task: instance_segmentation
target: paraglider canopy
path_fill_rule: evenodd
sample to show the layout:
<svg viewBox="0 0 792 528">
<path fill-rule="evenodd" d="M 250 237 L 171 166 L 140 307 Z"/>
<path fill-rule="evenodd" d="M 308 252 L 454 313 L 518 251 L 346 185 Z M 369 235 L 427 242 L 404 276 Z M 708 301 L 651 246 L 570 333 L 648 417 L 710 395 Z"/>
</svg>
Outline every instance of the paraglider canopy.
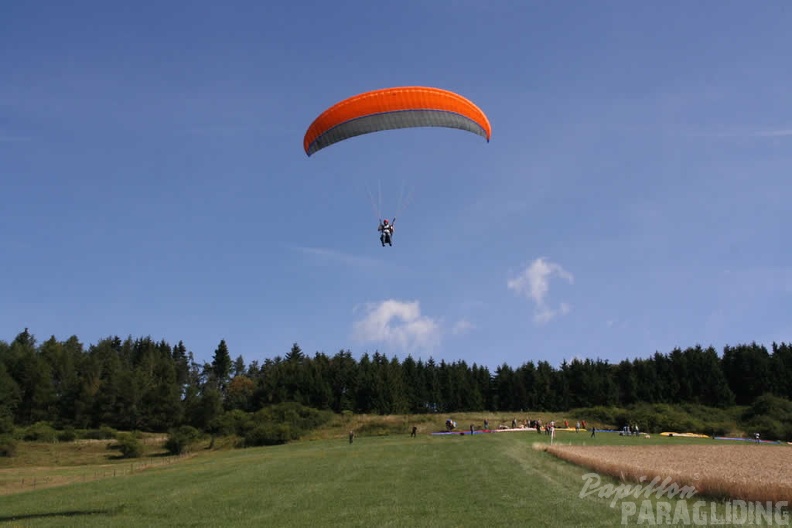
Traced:
<svg viewBox="0 0 792 528">
<path fill-rule="evenodd" d="M 303 145 L 308 156 L 335 143 L 360 135 L 386 130 L 417 127 L 441 127 L 461 129 L 480 135 L 489 141 L 491 137 L 491 126 L 487 117 L 473 102 L 456 93 L 436 88 L 417 86 L 406 86 L 369 91 L 346 99 L 330 107 L 315 119 L 306 132 Z"/>
</svg>

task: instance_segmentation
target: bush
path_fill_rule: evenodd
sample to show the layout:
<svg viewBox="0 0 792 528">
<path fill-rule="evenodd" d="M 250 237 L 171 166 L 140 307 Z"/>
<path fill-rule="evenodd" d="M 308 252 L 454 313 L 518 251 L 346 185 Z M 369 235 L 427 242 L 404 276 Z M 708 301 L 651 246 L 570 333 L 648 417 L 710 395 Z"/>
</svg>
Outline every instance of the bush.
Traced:
<svg viewBox="0 0 792 528">
<path fill-rule="evenodd" d="M 625 419 L 618 424 L 619 428 L 629 424 L 637 424 L 641 431 L 656 433 L 665 432 L 693 432 L 703 434 L 710 434 L 706 426 L 700 421 L 691 416 L 681 408 L 666 404 L 639 404 L 630 408 L 624 417 Z"/>
<path fill-rule="evenodd" d="M 616 427 L 625 420 L 626 409 L 615 407 L 596 406 L 578 409 L 574 409 L 571 413 L 576 419 L 586 420 L 588 424 L 593 423 Z"/>
<path fill-rule="evenodd" d="M 254 422 L 257 424 L 269 422 L 288 424 L 292 430 L 298 431 L 301 433 L 318 427 L 328 422 L 332 419 L 333 415 L 332 411 L 322 411 L 301 405 L 298 403 L 291 402 L 287 403 L 283 403 L 262 409 L 254 414 Z"/>
<path fill-rule="evenodd" d="M 116 438 L 117 444 L 112 445 L 111 447 L 120 451 L 122 458 L 138 458 L 142 456 L 143 452 L 143 446 L 136 436 L 130 433 L 119 433 Z"/>
<path fill-rule="evenodd" d="M 632 405 L 626 409 L 614 407 L 606 407 L 600 406 L 573 410 L 573 415 L 577 418 L 585 419 L 590 422 L 613 426 L 619 429 L 626 425 L 637 424 L 641 431 L 656 433 L 663 432 L 692 432 L 709 435 L 725 435 L 736 428 L 736 421 L 733 411 L 713 408 L 697 404 L 675 405 L 640 403 Z"/>
<path fill-rule="evenodd" d="M 766 394 L 756 399 L 751 407 L 746 410 L 742 417 L 742 424 L 747 433 L 751 434 L 757 432 L 765 439 L 791 441 L 792 437 L 792 403 L 788 400 L 770 394 Z"/>
<path fill-rule="evenodd" d="M 786 439 L 786 428 L 783 423 L 768 416 L 758 416 L 744 424 L 745 431 L 750 438 L 755 433 L 759 433 L 762 439 L 771 440 Z"/>
<path fill-rule="evenodd" d="M 290 440 L 298 438 L 300 436 L 294 436 L 294 433 L 288 424 L 283 424 L 268 423 L 258 425 L 251 430 L 244 438 L 244 443 L 245 447 L 276 445 L 285 444 Z"/>
<path fill-rule="evenodd" d="M 792 402 L 783 398 L 778 397 L 771 394 L 766 394 L 757 398 L 754 402 L 751 407 L 746 410 L 743 415 L 744 419 L 749 420 L 758 416 L 767 416 L 780 421 L 792 421 Z"/>
<path fill-rule="evenodd" d="M 255 426 L 251 414 L 241 410 L 236 409 L 231 411 L 226 412 L 217 420 L 215 429 L 218 435 L 237 435 L 244 438 Z"/>
<path fill-rule="evenodd" d="M 284 444 L 291 440 L 299 439 L 306 432 L 330 421 L 334 415 L 329 411 L 321 411 L 292 402 L 288 402 L 271 406 L 260 410 L 247 420 L 238 422 L 245 425 L 245 430 L 237 429 L 237 434 L 243 437 L 243 445 L 247 447 Z"/>
<path fill-rule="evenodd" d="M 14 431 L 14 426 L 13 419 L 10 415 L 4 414 L 0 411 L 0 435 L 12 434 Z"/>
<path fill-rule="evenodd" d="M 0 457 L 12 457 L 16 455 L 17 446 L 17 442 L 10 434 L 4 434 L 0 436 Z"/>
<path fill-rule="evenodd" d="M 103 440 L 108 439 L 112 439 L 116 437 L 117 431 L 111 427 L 103 426 L 99 429 L 94 429 L 86 431 L 83 436 L 86 439 Z"/>
<path fill-rule="evenodd" d="M 201 434 L 199 430 L 191 426 L 183 426 L 171 431 L 165 445 L 168 452 L 174 455 L 178 455 L 188 453 L 195 442 L 196 442 L 201 438 Z"/>
<path fill-rule="evenodd" d="M 373 419 L 363 423 L 356 427 L 355 431 L 358 436 L 387 436 L 391 434 L 401 434 L 405 432 L 405 425 L 400 422 L 395 422 L 382 419 Z"/>
<path fill-rule="evenodd" d="M 26 441 L 53 443 L 57 442 L 57 431 L 47 422 L 38 422 L 26 428 L 23 438 Z"/>
<path fill-rule="evenodd" d="M 309 430 L 314 429 L 331 421 L 335 417 L 331 411 L 322 411 L 293 402 L 278 404 L 264 408 L 254 413 L 250 413 L 237 409 L 225 412 L 212 422 L 210 430 L 215 434 L 226 436 L 236 435 L 239 439 L 237 446 L 244 447 L 281 444 L 298 439 Z M 192 427 L 182 428 L 171 431 L 165 449 L 174 454 L 180 454 L 189 450 L 190 445 L 201 436 L 198 430 Z"/>
<path fill-rule="evenodd" d="M 62 442 L 71 442 L 77 439 L 77 433 L 74 427 L 68 426 L 58 433 L 58 440 Z"/>
</svg>

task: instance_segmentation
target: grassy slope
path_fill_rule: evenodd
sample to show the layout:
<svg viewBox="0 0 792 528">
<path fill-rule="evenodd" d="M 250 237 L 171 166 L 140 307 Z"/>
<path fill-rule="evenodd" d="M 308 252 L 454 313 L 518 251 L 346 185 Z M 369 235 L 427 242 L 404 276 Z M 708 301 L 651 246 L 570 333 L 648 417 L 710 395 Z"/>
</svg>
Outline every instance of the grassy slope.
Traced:
<svg viewBox="0 0 792 528">
<path fill-rule="evenodd" d="M 423 434 L 411 439 L 408 434 L 357 438 L 352 446 L 341 436 L 275 447 L 202 453 L 174 464 L 158 465 L 125 476 L 4 496 L 1 500 L 0 524 L 12 526 L 317 526 L 471 526 L 481 522 L 489 525 L 586 526 L 611 526 L 620 524 L 620 510 L 608 507 L 608 500 L 595 497 L 579 498 L 586 469 L 569 464 L 531 447 L 534 442 L 547 442 L 547 436 L 526 432 L 439 437 Z M 602 433 L 592 440 L 588 434 L 560 433 L 558 441 L 580 443 L 705 443 L 714 441 L 658 438 L 647 440 Z M 334 425 L 339 431 L 349 424 Z"/>
</svg>

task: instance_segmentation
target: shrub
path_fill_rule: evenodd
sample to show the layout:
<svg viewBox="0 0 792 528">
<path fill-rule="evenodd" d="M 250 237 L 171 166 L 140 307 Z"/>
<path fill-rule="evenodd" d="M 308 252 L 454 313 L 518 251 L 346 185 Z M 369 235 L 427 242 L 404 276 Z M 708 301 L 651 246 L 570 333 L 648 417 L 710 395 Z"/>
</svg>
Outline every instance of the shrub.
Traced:
<svg viewBox="0 0 792 528">
<path fill-rule="evenodd" d="M 609 426 L 615 426 L 624 421 L 626 410 L 616 407 L 596 406 L 572 410 L 572 415 L 577 419 L 585 420 L 590 423 L 596 423 Z"/>
<path fill-rule="evenodd" d="M 47 422 L 38 422 L 26 428 L 23 438 L 26 441 L 42 442 L 53 443 L 57 441 L 57 431 Z"/>
<path fill-rule="evenodd" d="M 333 413 L 329 411 L 321 411 L 292 402 L 278 404 L 262 409 L 254 414 L 254 422 L 257 424 L 268 422 L 283 423 L 288 424 L 293 430 L 297 431 L 301 434 L 305 431 L 314 429 L 326 423 L 332 419 Z"/>
<path fill-rule="evenodd" d="M 768 416 L 774 419 L 782 421 L 792 421 L 792 402 L 783 398 L 778 397 L 771 394 L 766 394 L 757 398 L 751 406 L 743 414 L 744 419 L 749 420 L 758 416 Z"/>
<path fill-rule="evenodd" d="M 201 437 L 200 431 L 194 427 L 185 425 L 171 431 L 165 445 L 168 452 L 174 455 L 178 455 L 188 453 L 191 449 L 194 443 L 198 441 Z"/>
<path fill-rule="evenodd" d="M 247 447 L 284 444 L 291 440 L 298 439 L 309 430 L 314 429 L 330 421 L 335 416 L 329 411 L 321 411 L 293 402 L 288 402 L 267 407 L 258 411 L 247 420 L 238 422 L 245 425 L 245 430 L 237 429 L 237 434 L 243 437 L 243 445 Z"/>
<path fill-rule="evenodd" d="M 731 410 L 718 409 L 696 404 L 689 404 L 677 405 L 640 403 L 632 405 L 628 409 L 600 406 L 573 410 L 574 417 L 583 418 L 590 422 L 610 425 L 620 429 L 625 425 L 632 424 L 637 424 L 641 431 L 656 433 L 663 432 L 692 432 L 709 435 L 724 435 L 735 429 L 736 425 L 734 414 Z"/>
<path fill-rule="evenodd" d="M 745 433 L 748 433 L 749 437 L 753 435 L 753 433 L 759 433 L 762 439 L 772 440 L 783 439 L 786 437 L 785 427 L 783 423 L 768 416 L 758 416 L 744 424 Z"/>
<path fill-rule="evenodd" d="M 216 432 L 221 435 L 236 435 L 243 437 L 251 430 L 255 427 L 251 414 L 237 409 L 226 412 L 217 420 Z"/>
<path fill-rule="evenodd" d="M 103 426 L 99 429 L 93 429 L 86 431 L 83 436 L 86 439 L 102 440 L 115 438 L 117 431 L 111 427 Z"/>
<path fill-rule="evenodd" d="M 14 425 L 13 420 L 11 416 L 0 412 L 0 435 L 11 434 L 14 432 Z"/>
<path fill-rule="evenodd" d="M 742 418 L 743 428 L 749 433 L 759 432 L 762 438 L 788 441 L 792 440 L 792 403 L 788 400 L 770 394 L 766 394 L 756 399 L 751 407 L 744 412 Z"/>
<path fill-rule="evenodd" d="M 356 434 L 360 436 L 387 436 L 391 434 L 402 434 L 405 430 L 405 425 L 402 423 L 397 423 L 386 420 L 373 419 L 361 424 L 355 429 Z"/>
<path fill-rule="evenodd" d="M 58 440 L 62 442 L 71 442 L 77 439 L 77 433 L 73 426 L 68 426 L 58 433 Z"/>
<path fill-rule="evenodd" d="M 294 433 L 288 424 L 265 423 L 255 426 L 244 438 L 244 443 L 245 447 L 276 445 L 285 444 L 290 440 L 298 438 Z"/>
<path fill-rule="evenodd" d="M 118 449 L 121 453 L 121 458 L 139 458 L 143 453 L 143 446 L 136 436 L 130 433 L 120 433 L 116 436 L 117 444 L 112 445 L 112 449 Z"/>
<path fill-rule="evenodd" d="M 11 457 L 16 456 L 17 442 L 10 434 L 4 434 L 0 436 L 0 457 Z"/>
</svg>

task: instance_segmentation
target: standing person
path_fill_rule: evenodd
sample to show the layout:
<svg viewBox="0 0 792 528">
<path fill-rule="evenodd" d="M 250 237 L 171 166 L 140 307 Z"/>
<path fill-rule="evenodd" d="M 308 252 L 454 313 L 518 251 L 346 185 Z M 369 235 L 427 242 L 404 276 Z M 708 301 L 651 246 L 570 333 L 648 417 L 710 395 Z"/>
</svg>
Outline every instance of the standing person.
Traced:
<svg viewBox="0 0 792 528">
<path fill-rule="evenodd" d="M 473 435 L 474 433 L 474 424 L 470 424 L 470 434 Z"/>
<path fill-rule="evenodd" d="M 417 426 L 413 426 L 412 428 L 411 437 L 416 437 L 417 435 Z"/>
<path fill-rule="evenodd" d="M 595 436 L 596 431 L 596 427 L 594 426 L 592 426 L 591 435 L 592 438 L 596 437 Z"/>
<path fill-rule="evenodd" d="M 489 430 L 489 426 L 488 419 L 485 418 L 483 424 L 484 422 L 484 430 Z"/>
<path fill-rule="evenodd" d="M 349 433 L 349 443 L 352 444 L 355 436 L 355 434 L 353 430 L 350 430 Z"/>
</svg>

